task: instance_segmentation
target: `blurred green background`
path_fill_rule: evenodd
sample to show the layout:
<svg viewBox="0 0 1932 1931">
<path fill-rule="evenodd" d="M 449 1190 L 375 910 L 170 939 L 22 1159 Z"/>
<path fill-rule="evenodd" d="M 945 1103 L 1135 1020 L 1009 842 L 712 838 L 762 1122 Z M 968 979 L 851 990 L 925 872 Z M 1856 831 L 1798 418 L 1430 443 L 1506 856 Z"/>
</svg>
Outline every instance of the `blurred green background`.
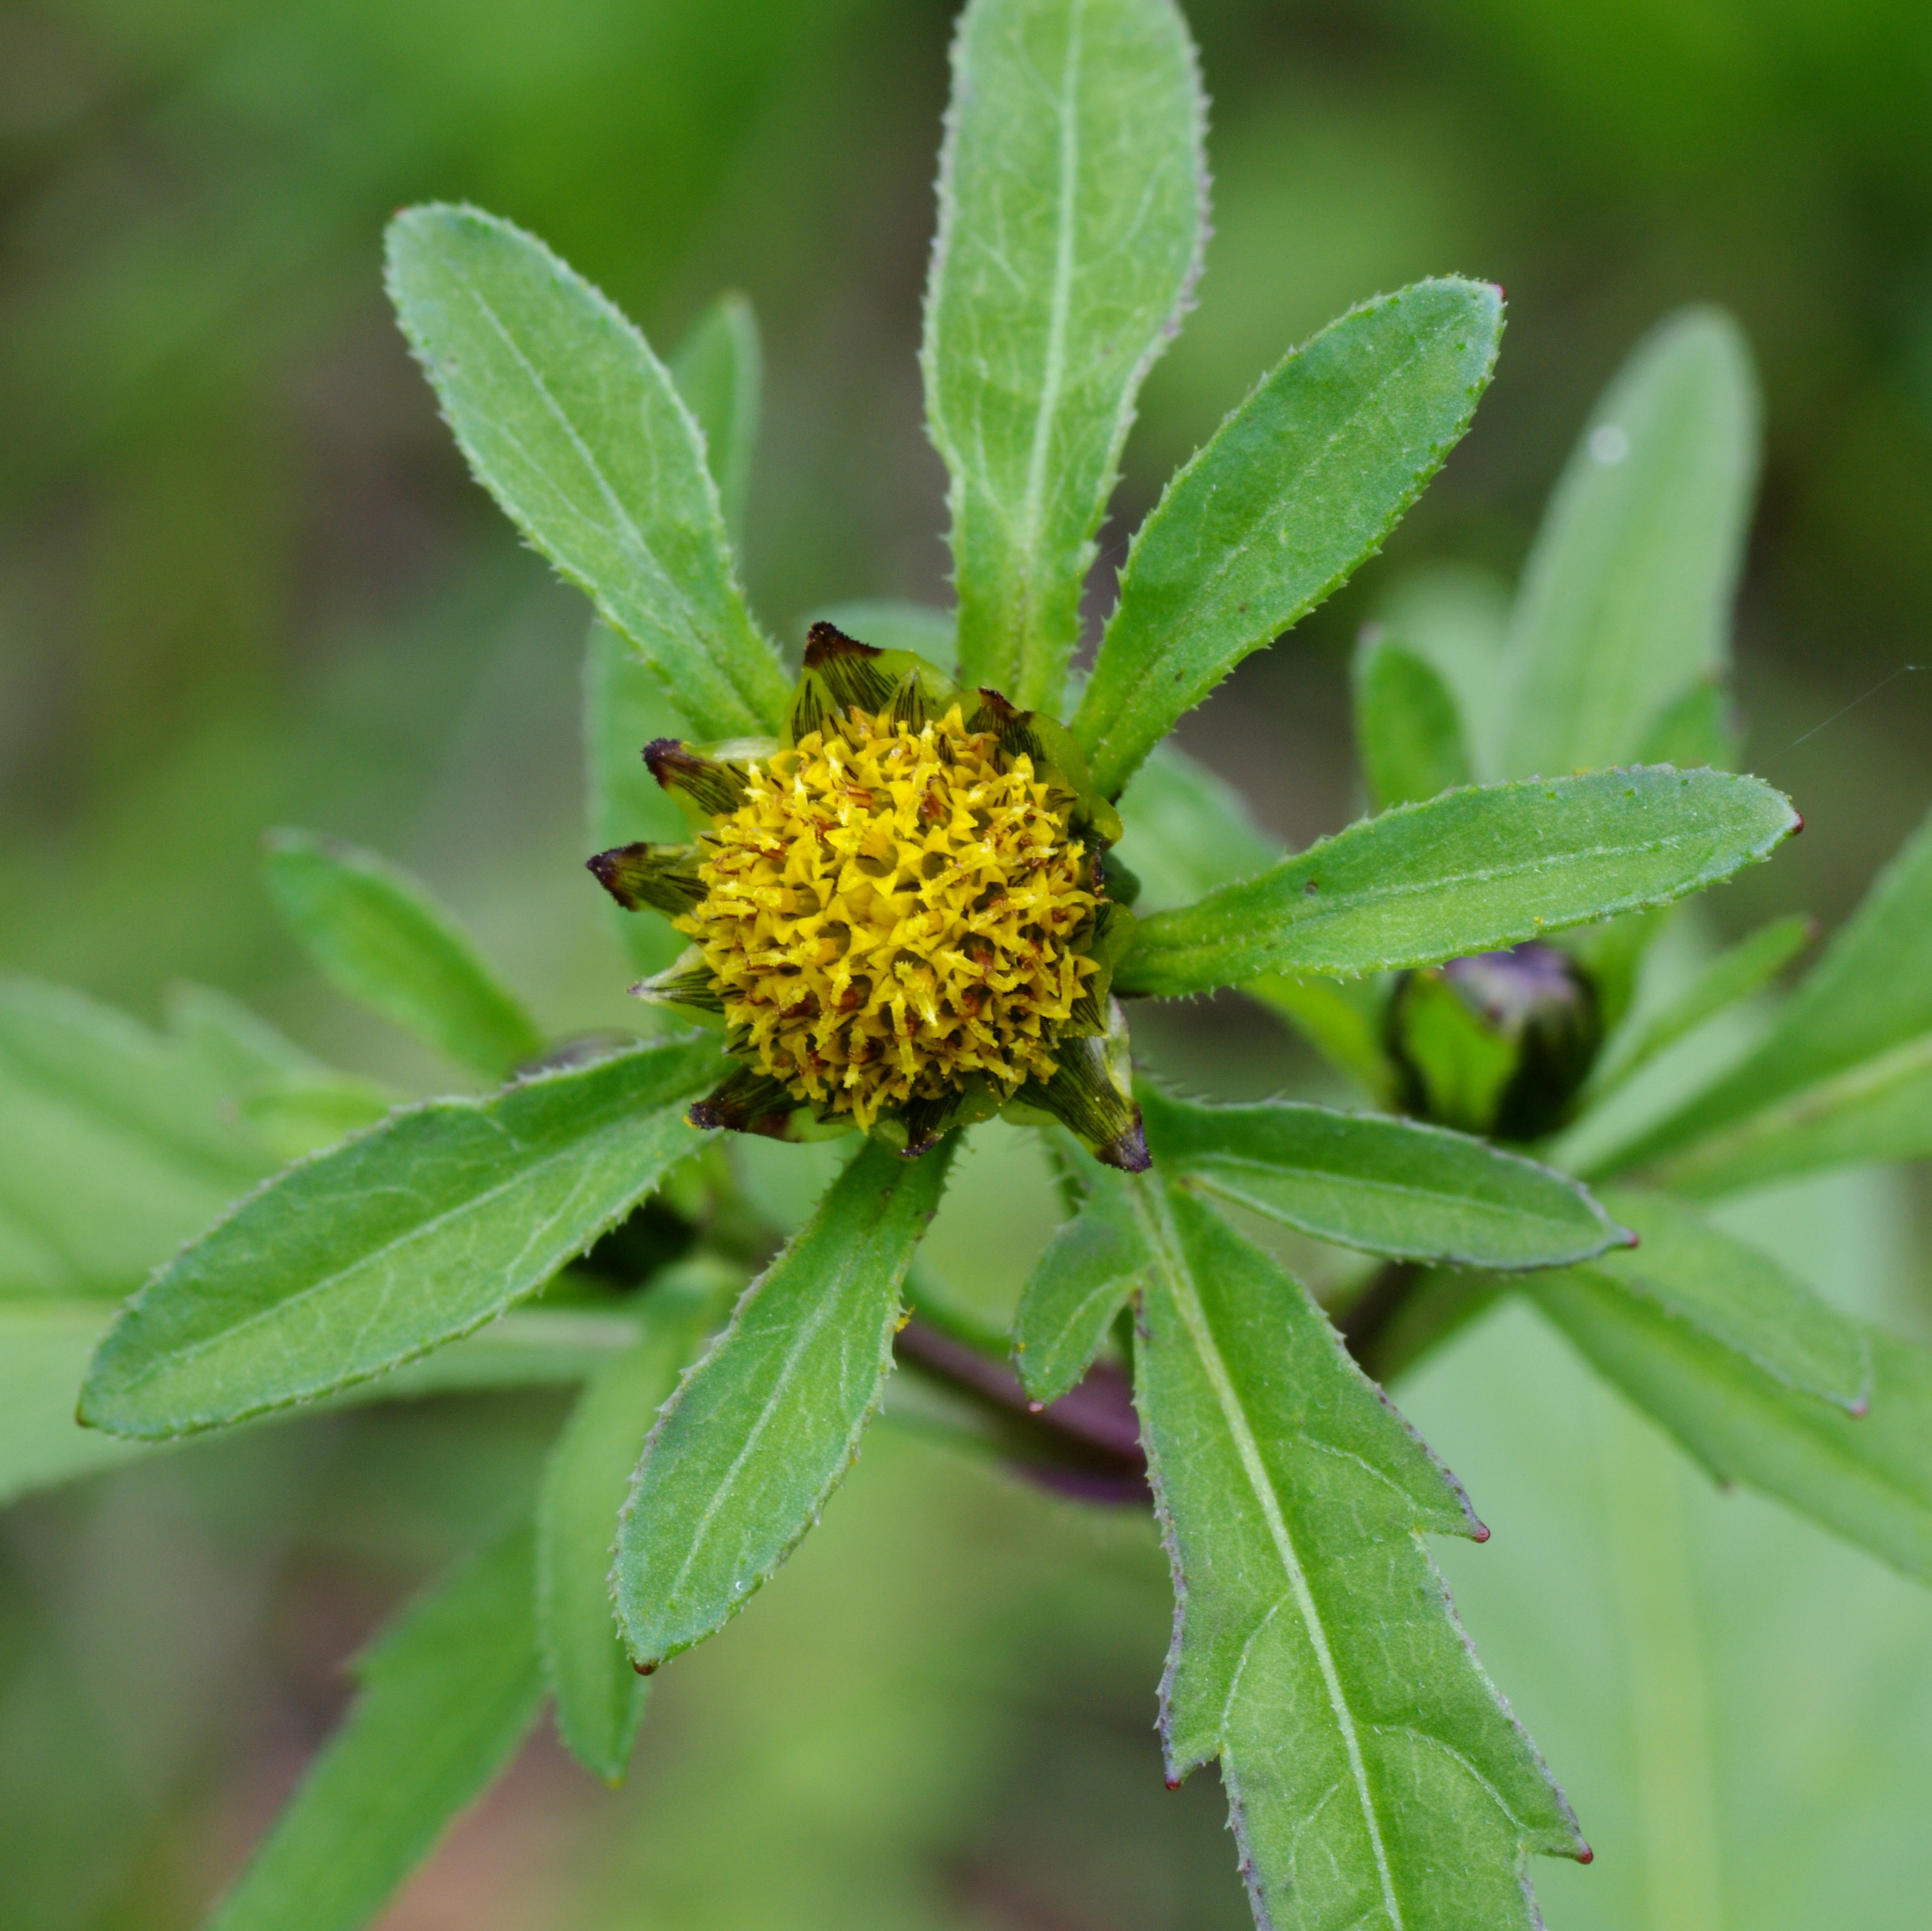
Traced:
<svg viewBox="0 0 1932 1931">
<path fill-rule="evenodd" d="M 752 295 L 767 338 L 767 410 L 748 540 L 754 599 L 789 642 L 813 605 L 856 596 L 944 596 L 942 478 L 922 435 L 914 354 L 950 8 L 937 0 L 95 0 L 0 16 L 0 966 L 71 981 L 150 1017 L 180 976 L 242 993 L 317 1050 L 422 1091 L 447 1077 L 305 975 L 255 884 L 260 829 L 293 821 L 375 844 L 431 878 L 558 1031 L 626 1022 L 623 967 L 583 870 L 577 686 L 585 616 L 466 480 L 381 299 L 379 232 L 394 206 L 426 196 L 472 199 L 540 233 L 667 344 L 721 285 Z M 1499 279 L 1512 299 L 1502 371 L 1469 437 L 1382 560 L 1184 727 L 1276 830 L 1301 842 L 1354 815 L 1346 654 L 1357 626 L 1420 571 L 1450 569 L 1474 608 L 1508 582 L 1588 403 L 1643 329 L 1686 299 L 1729 304 L 1756 344 L 1767 393 L 1768 465 L 1738 632 L 1750 764 L 1797 797 L 1808 835 L 1710 908 L 1723 929 L 1795 905 L 1835 920 L 1932 796 L 1932 668 L 1814 731 L 1932 642 L 1932 15 L 1919 0 L 1200 0 L 1191 9 L 1214 100 L 1217 225 L 1196 317 L 1149 385 L 1101 572 L 1165 477 L 1282 349 L 1366 294 L 1444 270 Z M 662 1678 L 628 1788 L 602 1791 L 542 1738 L 392 1911 L 400 1926 L 1191 1928 L 1246 1921 L 1211 1772 L 1166 1794 L 1150 1725 L 1169 1609 L 1150 1528 L 1048 1500 L 906 1432 L 881 1430 L 821 1532 L 740 1622 Z M 1520 1312 L 1503 1313 L 1402 1392 L 1497 1534 L 1441 1554 L 1485 1658 L 1570 1791 L 1598 1860 L 1535 1872 L 1556 1931 L 1922 1925 L 1917 1853 L 1932 1785 L 1932 1602 L 1763 1503 L 1713 1495 Z M 557 1412 L 538 1399 L 432 1403 L 200 1447 L 11 1512 L 0 1527 L 0 1926 L 41 1931 L 190 1924 L 342 1704 L 341 1661 L 403 1593 L 517 1505 Z M 1858 1175 L 1736 1214 L 1843 1301 L 1918 1329 L 1929 1307 L 1923 1209 L 1897 1180 Z M 939 1241 L 941 1271 L 992 1305 L 1010 1295 L 1052 1212 L 1025 1143 L 1001 1139 L 970 1162 Z M 1147 1032 L 1154 1056 L 1203 1084 L 1251 1092 L 1307 1070 L 1270 1020 L 1228 999 Z"/>
</svg>

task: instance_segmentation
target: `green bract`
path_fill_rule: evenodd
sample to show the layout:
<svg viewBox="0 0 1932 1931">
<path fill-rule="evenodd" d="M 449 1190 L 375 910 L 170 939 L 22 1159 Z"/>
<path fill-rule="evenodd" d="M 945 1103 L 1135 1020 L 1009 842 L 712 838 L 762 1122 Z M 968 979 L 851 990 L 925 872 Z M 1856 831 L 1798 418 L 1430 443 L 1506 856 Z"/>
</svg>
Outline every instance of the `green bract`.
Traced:
<svg viewBox="0 0 1932 1931">
<path fill-rule="evenodd" d="M 1184 23 L 1168 0 L 971 0 L 956 39 L 922 362 L 932 435 L 949 472 L 956 611 L 860 602 L 816 612 L 796 672 L 751 615 L 738 557 L 760 404 L 759 338 L 742 298 L 722 297 L 668 359 L 543 245 L 496 216 L 440 205 L 406 211 L 390 230 L 390 292 L 476 478 L 594 608 L 584 677 L 590 830 L 642 993 L 718 1029 L 548 1041 L 446 910 L 386 860 L 308 833 L 270 837 L 267 886 L 293 935 L 333 984 L 496 1089 L 410 1104 L 319 1063 L 218 993 L 182 993 L 161 1033 L 47 987 L 0 985 L 0 1498 L 109 1465 L 182 1436 L 329 1404 L 515 1383 L 584 1384 L 518 1525 L 406 1613 L 362 1664 L 358 1697 L 215 1920 L 331 1931 L 364 1923 L 553 1698 L 564 1742 L 598 1776 L 624 1774 L 650 1671 L 716 1632 L 779 1569 L 850 1467 L 901 1356 L 946 1386 L 952 1433 L 1074 1493 L 1154 1502 L 1180 1605 L 1160 1706 L 1170 1777 L 1219 1758 L 1258 1922 L 1275 1930 L 1532 1926 L 1528 1854 L 1587 1857 L 1576 1819 L 1460 1632 L 1424 1538 L 1485 1534 L 1462 1489 L 1378 1389 L 1503 1293 L 1520 1292 L 1714 1474 L 1759 1487 L 1922 1579 L 1932 1575 L 1932 1359 L 1843 1316 L 1686 1202 L 1833 1164 L 1932 1152 L 1932 827 L 1724 1075 L 1618 1122 L 1661 1061 L 1775 980 L 1809 934 L 1787 918 L 1670 978 L 1648 947 L 1679 902 L 1768 857 L 1800 824 L 1788 800 L 1727 764 L 1727 626 L 1756 462 L 1753 378 L 1735 329 L 1707 311 L 1671 319 L 1642 347 L 1585 428 L 1494 650 L 1408 615 L 1364 640 L 1354 683 L 1370 817 L 1291 854 L 1167 733 L 1371 557 L 1466 430 L 1498 353 L 1501 291 L 1450 276 L 1368 299 L 1267 370 L 1132 534 L 1084 687 L 1063 689 L 1138 385 L 1186 305 L 1205 234 L 1204 104 Z M 966 1137 L 1000 1109 L 1043 1134 L 1066 1209 L 1001 1333 L 927 1288 L 915 1255 Z M 1218 1104 L 1135 1072 L 1126 1041 L 1132 1002 L 1232 988 L 1298 1029 L 1367 1104 Z M 765 1209 L 722 1125 L 796 1140 L 860 1128 L 811 1212 Z M 874 1043 L 909 1067 L 908 1092 L 858 1112 L 851 1034 L 772 1071 L 758 1043 L 780 1011 L 830 1028 L 877 993 Z M 735 822 L 746 868 L 742 945 L 685 949 Z M 1347 1251 L 1319 1302 L 1250 1233 Z M 1010 993 L 1018 1069 L 1009 1080 L 970 1056 Z M 1048 1018 L 1012 991 L 1058 959 L 1078 981 Z M 902 776 L 957 705 L 946 785 Z M 866 991 L 838 975 L 868 919 Z"/>
</svg>

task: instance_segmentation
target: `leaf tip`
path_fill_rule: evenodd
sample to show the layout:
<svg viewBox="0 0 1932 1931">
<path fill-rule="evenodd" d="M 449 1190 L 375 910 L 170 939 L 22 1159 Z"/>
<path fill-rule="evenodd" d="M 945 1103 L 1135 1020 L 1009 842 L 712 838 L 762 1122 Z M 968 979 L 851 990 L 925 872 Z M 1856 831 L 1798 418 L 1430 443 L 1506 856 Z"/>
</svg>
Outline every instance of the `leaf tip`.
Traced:
<svg viewBox="0 0 1932 1931">
<path fill-rule="evenodd" d="M 1612 1245 L 1627 1250 L 1636 1249 L 1641 1245 L 1641 1236 L 1635 1230 L 1616 1225 L 1612 1230 Z"/>
<path fill-rule="evenodd" d="M 1586 1842 L 1574 1854 L 1575 1862 L 1580 1865 L 1588 1865 L 1594 1862 L 1594 1851 Z"/>
</svg>

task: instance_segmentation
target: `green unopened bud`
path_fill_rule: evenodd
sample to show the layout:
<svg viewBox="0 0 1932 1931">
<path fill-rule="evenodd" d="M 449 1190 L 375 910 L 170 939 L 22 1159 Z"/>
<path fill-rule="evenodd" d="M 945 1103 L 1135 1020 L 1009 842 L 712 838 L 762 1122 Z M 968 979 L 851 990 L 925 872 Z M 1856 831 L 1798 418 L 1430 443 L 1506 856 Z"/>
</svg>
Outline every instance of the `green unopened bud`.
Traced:
<svg viewBox="0 0 1932 1931">
<path fill-rule="evenodd" d="M 1504 951 L 1476 955 L 1402 975 L 1388 1008 L 1386 1040 L 1401 1083 L 1400 1098 L 1406 1111 L 1443 1125 L 1514 1141 L 1538 1140 L 1564 1125 L 1601 1042 L 1601 1023 L 1595 990 L 1573 959 L 1556 947 L 1532 941 Z"/>
</svg>

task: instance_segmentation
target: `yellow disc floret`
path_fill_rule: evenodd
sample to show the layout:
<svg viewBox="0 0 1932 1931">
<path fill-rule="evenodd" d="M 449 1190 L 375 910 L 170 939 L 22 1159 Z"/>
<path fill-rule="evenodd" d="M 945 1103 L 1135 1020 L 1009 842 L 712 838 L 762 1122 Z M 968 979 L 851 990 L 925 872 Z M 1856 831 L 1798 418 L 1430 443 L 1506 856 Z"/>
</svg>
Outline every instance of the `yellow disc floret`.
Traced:
<svg viewBox="0 0 1932 1931">
<path fill-rule="evenodd" d="M 823 1113 L 849 1114 L 867 1131 L 880 1112 L 984 1083 L 1006 1098 L 1025 1080 L 1053 1076 L 1054 1041 L 1098 965 L 1079 950 L 1099 907 L 1082 842 L 1069 835 L 1066 795 L 1038 778 L 1025 752 L 1008 754 L 994 732 L 968 731 L 958 704 L 920 727 L 856 708 L 749 769 L 746 797 L 699 844 L 702 901 L 674 923 L 697 941 L 722 1002 L 732 1047 Z"/>
</svg>

